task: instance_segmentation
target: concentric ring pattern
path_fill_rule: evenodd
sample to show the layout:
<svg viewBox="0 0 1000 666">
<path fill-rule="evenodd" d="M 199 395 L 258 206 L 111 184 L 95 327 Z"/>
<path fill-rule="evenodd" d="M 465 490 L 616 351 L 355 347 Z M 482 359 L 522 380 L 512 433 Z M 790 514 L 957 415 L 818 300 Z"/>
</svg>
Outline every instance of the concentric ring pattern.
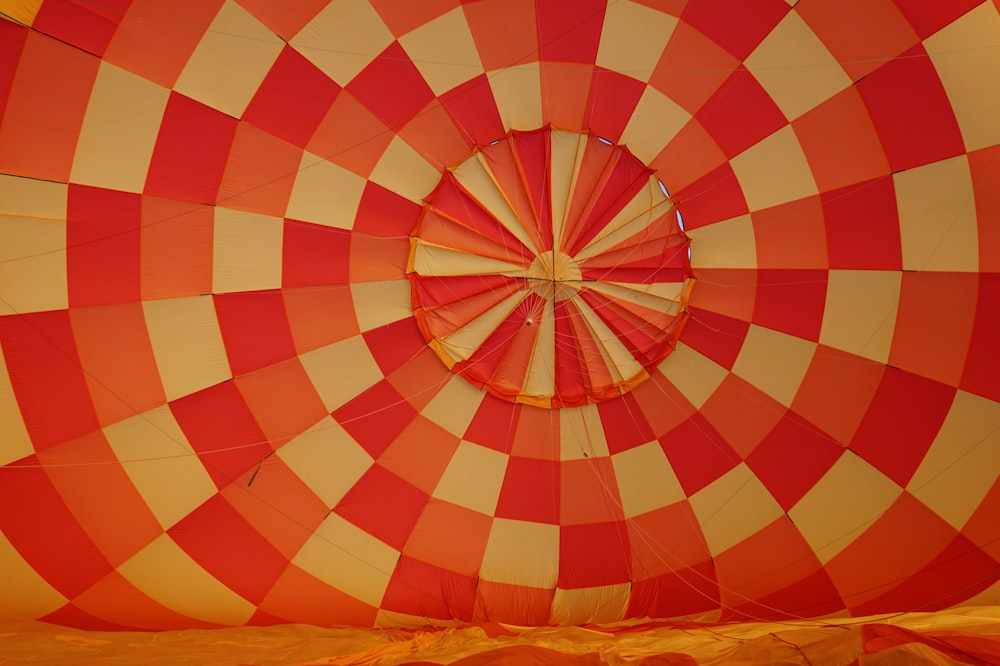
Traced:
<svg viewBox="0 0 1000 666">
<path fill-rule="evenodd" d="M 10 625 L 29 618 L 89 629 L 157 629 L 293 622 L 371 626 L 493 621 L 529 625 L 611 622 L 642 617 L 737 620 L 921 610 L 1000 601 L 1000 122 L 1000 12 L 996 2 L 975 0 L 618 0 L 544 1 L 0 0 L 0 97 L 0 617 Z M 541 388 L 493 372 L 476 387 L 456 370 L 475 354 L 458 353 L 450 370 L 435 347 L 468 322 L 429 317 L 430 300 L 447 301 L 463 313 L 473 297 L 443 286 L 445 268 L 423 270 L 433 211 L 469 159 L 545 136 L 620 148 L 663 181 L 690 238 L 692 287 L 678 339 L 642 355 L 643 382 L 600 381 L 561 403 L 559 379 Z M 519 250 L 520 279 L 545 304 L 590 303 L 574 286 L 577 246 L 560 254 Z M 622 316 L 612 335 L 573 329 L 569 345 L 637 338 L 650 318 Z"/>
<path fill-rule="evenodd" d="M 687 318 L 683 308 L 691 286 L 688 241 L 672 204 L 655 175 L 622 147 L 586 134 L 546 129 L 516 133 L 489 143 L 454 169 L 449 169 L 426 203 L 411 244 L 407 271 L 413 286 L 413 311 L 424 337 L 446 365 L 477 386 L 505 399 L 546 407 L 576 406 L 617 397 L 649 377 L 649 372 L 671 352 Z"/>
</svg>

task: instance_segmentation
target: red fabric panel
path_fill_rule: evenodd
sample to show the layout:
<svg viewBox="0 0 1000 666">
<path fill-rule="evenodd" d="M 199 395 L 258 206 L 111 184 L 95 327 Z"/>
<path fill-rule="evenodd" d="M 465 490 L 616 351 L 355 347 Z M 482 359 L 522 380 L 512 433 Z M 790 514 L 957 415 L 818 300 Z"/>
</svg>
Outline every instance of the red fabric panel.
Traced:
<svg viewBox="0 0 1000 666">
<path fill-rule="evenodd" d="M 74 307 L 139 301 L 140 295 L 140 263 L 141 195 L 72 184 L 68 187 L 66 237 L 67 247 L 67 281 L 70 307 Z"/>
<path fill-rule="evenodd" d="M 715 565 L 709 560 L 690 567 L 671 566 L 668 572 L 649 578 L 633 581 L 626 618 L 661 617 L 680 617 L 708 612 L 719 607 L 719 589 L 715 579 Z M 632 537 L 633 544 L 637 538 Z"/>
<path fill-rule="evenodd" d="M 765 0 L 751 4 L 738 0 L 692 0 L 683 12 L 682 19 L 702 32 L 740 59 L 745 59 L 774 28 L 791 8 L 781 0 Z"/>
<path fill-rule="evenodd" d="M 391 128 L 397 130 L 403 126 L 432 101 L 434 95 L 415 66 L 398 42 L 393 42 L 347 85 L 347 89 L 363 104 Z"/>
<path fill-rule="evenodd" d="M 286 218 L 283 228 L 282 259 L 282 287 L 316 286 L 348 283 L 351 234 L 345 230 Z"/>
<path fill-rule="evenodd" d="M 960 385 L 964 389 L 987 397 L 995 401 L 1000 401 L 1000 374 L 996 370 L 1000 365 L 1000 345 L 996 344 L 1000 337 L 1000 274 L 991 273 L 979 275 L 979 292 L 972 334 L 965 366 Z"/>
<path fill-rule="evenodd" d="M 785 511 L 791 509 L 829 470 L 845 450 L 815 426 L 793 412 L 788 412 L 746 459 L 747 464 Z"/>
<path fill-rule="evenodd" d="M 623 521 L 579 525 L 564 525 L 560 526 L 559 571 L 557 586 L 566 589 L 572 589 L 610 585 L 628 582 L 631 578 L 630 564 L 628 560 L 629 536 Z"/>
<path fill-rule="evenodd" d="M 591 64 L 595 62 L 599 46 L 605 11 L 606 0 L 581 0 L 573 3 L 537 3 L 536 10 L 539 50 L 539 61 L 570 62 Z"/>
<path fill-rule="evenodd" d="M 413 318 L 408 317 L 398 321 L 363 333 L 364 339 L 375 360 L 383 374 L 388 376 L 416 357 L 426 344 Z"/>
<path fill-rule="evenodd" d="M 619 140 L 625 128 L 632 117 L 646 86 L 644 82 L 619 73 L 595 66 L 586 107 L 585 126 L 594 134 L 614 142 Z"/>
<path fill-rule="evenodd" d="M 336 513 L 370 534 L 398 550 L 402 550 L 424 508 L 430 496 L 379 465 L 375 463 L 357 482 L 335 507 Z"/>
<path fill-rule="evenodd" d="M 931 60 L 922 46 L 917 46 L 877 69 L 856 84 L 868 109 L 889 160 L 891 171 L 899 171 L 955 156 L 964 153 L 964 143 L 947 95 Z"/>
<path fill-rule="evenodd" d="M 413 616 L 471 622 L 475 602 L 477 577 L 462 575 L 402 554 L 380 604 L 384 610 L 405 613 Z"/>
<path fill-rule="evenodd" d="M 761 619 L 790 620 L 799 620 L 804 617 L 821 617 L 838 612 L 844 607 L 844 601 L 840 599 L 839 593 L 827 573 L 821 569 L 782 589 L 760 597 L 753 601 L 737 603 L 729 610 L 723 613 L 724 618 L 739 621 L 757 621 Z M 762 556 L 769 557 L 774 550 Z M 815 562 L 814 557 L 809 558 Z"/>
<path fill-rule="evenodd" d="M 574 231 L 573 242 L 568 253 L 572 256 L 579 252 L 589 241 L 593 239 L 634 196 L 648 186 L 650 170 L 626 151 L 622 151 L 612 171 L 603 186 L 590 214 Z"/>
<path fill-rule="evenodd" d="M 234 383 L 228 381 L 173 401 L 170 405 L 173 415 L 210 476 L 219 488 L 225 487 L 245 473 L 252 472 L 273 450 Z"/>
<path fill-rule="evenodd" d="M 1 21 L 0 26 L 0 109 L 6 109 L 11 88 L 17 69 L 19 60 L 24 47 L 28 33 L 28 29 L 11 21 Z"/>
<path fill-rule="evenodd" d="M 41 450 L 95 429 L 99 426 L 75 345 L 70 320 L 66 310 L 0 317 L 0 341 L 13 388 L 28 433 L 36 450 Z"/>
<path fill-rule="evenodd" d="M 418 414 L 399 392 L 387 381 L 383 379 L 335 411 L 332 415 L 362 447 L 375 459 L 382 454 L 392 442 Z"/>
<path fill-rule="evenodd" d="M 649 83 L 672 99 L 690 113 L 695 113 L 728 78 L 732 71 L 739 65 L 739 61 L 717 43 L 684 21 L 677 24 L 651 77 Z"/>
<path fill-rule="evenodd" d="M 306 146 L 339 92 L 341 88 L 325 74 L 291 47 L 286 45 L 258 89 L 242 117 L 244 121 L 300 147 Z"/>
<path fill-rule="evenodd" d="M 811 341 L 818 341 L 824 316 L 828 274 L 826 270 L 759 269 L 757 291 L 752 321 L 760 325 Z M 794 302 L 794 309 L 788 306 Z"/>
<path fill-rule="evenodd" d="M 289 562 L 220 495 L 215 495 L 169 529 L 168 533 L 181 548 L 209 573 L 242 597 L 255 604 L 262 601 Z"/>
<path fill-rule="evenodd" d="M 677 192 L 671 192 L 685 221 L 685 227 L 690 230 L 748 213 L 748 207 L 740 185 L 728 161 Z"/>
<path fill-rule="evenodd" d="M 853 612 L 860 615 L 875 614 L 886 608 L 921 609 L 922 613 L 946 609 L 961 603 L 994 584 L 1000 579 L 1000 569 L 997 562 L 962 535 L 958 535 L 944 550 L 920 571 L 907 577 L 896 587 L 884 595 L 853 608 Z"/>
<path fill-rule="evenodd" d="M 741 462 L 741 458 L 711 424 L 700 413 L 696 413 L 659 439 L 660 443 L 686 495 L 689 496 L 713 482 Z"/>
<path fill-rule="evenodd" d="M 560 506 L 560 463 L 556 461 L 510 456 L 508 463 L 495 514 L 499 518 L 503 518 L 550 524 L 559 524 Z"/>
<path fill-rule="evenodd" d="M 821 197 L 826 228 L 826 238 L 830 269 L 857 269 L 898 270 L 902 268 L 902 258 L 898 214 L 894 186 L 892 178 L 882 178 L 823 193 Z"/>
<path fill-rule="evenodd" d="M 35 455 L 23 459 L 23 464 L 34 466 L 19 468 L 15 465 L 9 465 L 0 470 L 0 530 L 32 568 L 64 596 L 72 598 L 83 592 L 113 570 L 112 566 L 96 547 L 62 499 Z"/>
<path fill-rule="evenodd" d="M 359 204 L 353 228 L 353 232 L 376 235 L 382 237 L 406 237 L 412 232 L 416 225 L 422 210 L 420 206 L 369 180 L 366 184 Z"/>
<path fill-rule="evenodd" d="M 296 353 L 282 296 L 279 291 L 262 291 L 221 294 L 214 295 L 214 303 L 223 340 L 233 375 L 239 376 L 269 365 L 294 357 Z"/>
<path fill-rule="evenodd" d="M 921 39 L 925 39 L 977 6 L 983 4 L 983 0 L 952 0 L 946 3 L 942 3 L 935 0 L 893 0 L 900 9 L 914 28 Z"/>
<path fill-rule="evenodd" d="M 685 325 L 680 340 L 727 370 L 731 370 L 738 356 L 749 328 L 750 324 L 741 320 L 694 307 L 689 307 L 690 318 Z"/>
<path fill-rule="evenodd" d="M 631 393 L 627 393 L 617 400 L 605 401 L 597 404 L 610 454 L 618 453 L 652 441 L 656 438 L 640 407 Z"/>
<path fill-rule="evenodd" d="M 237 125 L 236 119 L 173 91 L 167 104 L 149 167 L 144 191 L 148 194 L 203 203 L 215 202 Z"/>
<path fill-rule="evenodd" d="M 785 116 L 757 80 L 748 70 L 740 68 L 733 73 L 695 115 L 729 159 L 738 154 L 788 124 Z"/>
<path fill-rule="evenodd" d="M 911 643 L 926 645 L 950 659 L 959 663 L 978 664 L 1000 663 L 1000 642 L 995 635 L 974 635 L 957 632 L 936 632 L 924 634 L 902 627 L 874 623 L 862 625 L 861 629 L 862 649 L 866 655 L 888 652 L 893 648 Z"/>
<path fill-rule="evenodd" d="M 950 408 L 955 392 L 953 387 L 888 366 L 877 391 L 870 403 L 868 411 L 851 443 L 850 448 L 901 486 L 905 486 L 916 470 L 937 434 Z"/>
<path fill-rule="evenodd" d="M 485 145 L 507 133 L 498 112 L 487 74 L 482 74 L 458 86 L 440 96 L 441 104 L 454 121 L 476 145 Z"/>
<path fill-rule="evenodd" d="M 520 413 L 524 406 L 519 404 L 514 404 L 487 394 L 481 402 L 474 417 L 470 423 L 464 436 L 467 440 L 503 453 L 510 453 Z"/>
<path fill-rule="evenodd" d="M 46 0 L 42 4 L 32 25 L 33 29 L 50 35 L 62 41 L 98 56 L 102 56 L 132 0 L 109 0 L 96 4 L 74 0 Z"/>
</svg>

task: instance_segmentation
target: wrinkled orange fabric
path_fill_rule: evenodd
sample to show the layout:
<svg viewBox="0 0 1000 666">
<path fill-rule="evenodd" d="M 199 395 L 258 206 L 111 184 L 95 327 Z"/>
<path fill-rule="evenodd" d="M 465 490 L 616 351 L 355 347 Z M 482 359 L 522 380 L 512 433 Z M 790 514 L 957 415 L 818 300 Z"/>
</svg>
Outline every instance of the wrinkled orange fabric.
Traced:
<svg viewBox="0 0 1000 666">
<path fill-rule="evenodd" d="M 725 625 L 670 625 L 662 622 L 596 627 L 520 628 L 491 625 L 415 630 L 327 629 L 303 625 L 155 632 L 80 632 L 34 622 L 0 633 L 0 656 L 3 664 L 74 663 L 101 664 L 167 664 L 186 663 L 271 666 L 369 666 L 384 665 L 527 666 L 552 664 L 558 666 L 714 666 L 752 664 L 891 666 L 969 664 L 979 666 L 1000 664 L 1000 608 L 988 607 L 886 617 L 791 623 L 748 623 Z"/>
</svg>

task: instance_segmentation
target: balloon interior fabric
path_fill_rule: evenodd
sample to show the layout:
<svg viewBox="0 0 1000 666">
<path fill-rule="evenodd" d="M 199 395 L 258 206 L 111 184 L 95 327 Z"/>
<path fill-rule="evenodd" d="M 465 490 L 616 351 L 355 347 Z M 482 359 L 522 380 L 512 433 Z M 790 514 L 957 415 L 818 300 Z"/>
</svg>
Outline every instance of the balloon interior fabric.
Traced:
<svg viewBox="0 0 1000 666">
<path fill-rule="evenodd" d="M 851 617 L 991 606 L 1000 602 L 1000 27 L 997 0 L 300 0 L 0 0 L 0 617 L 6 627 L 58 626 L 87 631 L 173 630 L 298 624 L 365 628 L 614 626 L 667 620 L 685 625 L 773 622 L 820 628 Z"/>
</svg>

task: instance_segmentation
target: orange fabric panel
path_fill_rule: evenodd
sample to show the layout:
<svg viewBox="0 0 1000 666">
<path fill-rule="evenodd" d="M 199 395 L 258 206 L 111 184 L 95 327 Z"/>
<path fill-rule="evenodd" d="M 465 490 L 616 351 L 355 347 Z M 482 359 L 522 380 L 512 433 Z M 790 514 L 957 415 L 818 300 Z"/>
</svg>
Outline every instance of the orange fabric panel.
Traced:
<svg viewBox="0 0 1000 666">
<path fill-rule="evenodd" d="M 102 433 L 97 431 L 51 448 L 38 454 L 38 461 L 47 467 L 46 471 L 54 486 L 81 527 L 111 564 L 117 566 L 129 558 L 162 533 L 162 528 L 139 494 L 123 468 L 115 464 L 118 460 Z M 122 530 L 121 525 L 128 525 L 130 529 Z"/>
<path fill-rule="evenodd" d="M 904 272 L 899 307 L 889 360 L 890 364 L 956 387 L 961 378 L 973 328 L 978 301 L 979 277 L 972 273 Z"/>
<path fill-rule="evenodd" d="M 105 53 L 106 60 L 168 88 L 172 88 L 191 55 L 225 0 L 178 0 L 167 6 L 156 0 L 134 0 L 129 7 L 129 15 L 120 24 Z"/>
<path fill-rule="evenodd" d="M 213 209 L 206 206 L 156 197 L 144 196 L 142 200 L 142 220 L 140 250 L 141 262 L 140 266 L 141 292 L 144 300 L 198 295 L 211 292 L 213 255 Z"/>
<path fill-rule="evenodd" d="M 92 55 L 34 31 L 29 31 L 13 80 L 0 131 L 0 172 L 67 183 L 91 90 L 95 81 L 100 61 Z"/>
<path fill-rule="evenodd" d="M 119 304 L 69 310 L 69 316 L 81 363 L 86 372 L 85 376 L 98 419 L 102 425 L 107 425 L 164 404 L 166 400 L 148 334 L 141 303 L 124 303 Z"/>
</svg>

